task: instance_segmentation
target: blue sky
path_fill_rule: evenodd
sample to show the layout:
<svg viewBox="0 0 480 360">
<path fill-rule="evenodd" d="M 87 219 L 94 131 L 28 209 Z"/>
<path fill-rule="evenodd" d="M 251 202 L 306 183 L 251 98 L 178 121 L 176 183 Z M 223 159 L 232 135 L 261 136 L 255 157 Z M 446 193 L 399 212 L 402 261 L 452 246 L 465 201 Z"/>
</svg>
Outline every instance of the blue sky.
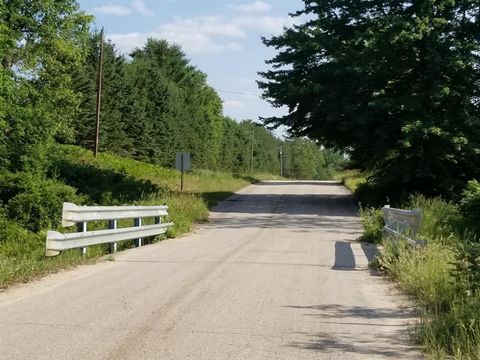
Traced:
<svg viewBox="0 0 480 360">
<path fill-rule="evenodd" d="M 191 62 L 208 75 L 208 83 L 215 88 L 224 101 L 224 114 L 240 120 L 245 119 L 257 120 L 259 116 L 263 117 L 284 114 L 286 109 L 275 109 L 259 98 L 260 92 L 255 82 L 258 78 L 257 71 L 268 69 L 264 62 L 275 54 L 274 50 L 266 48 L 260 40 L 261 36 L 269 36 L 281 33 L 283 26 L 292 25 L 293 21 L 287 14 L 303 8 L 301 0 L 207 0 L 203 1 L 195 0 L 79 0 L 80 7 L 87 12 L 94 15 L 96 26 L 105 28 L 106 36 L 113 41 L 121 52 L 126 53 L 136 47 L 142 47 L 148 37 L 160 38 L 181 45 Z M 245 93 L 250 95 L 233 94 L 229 92 Z"/>
</svg>

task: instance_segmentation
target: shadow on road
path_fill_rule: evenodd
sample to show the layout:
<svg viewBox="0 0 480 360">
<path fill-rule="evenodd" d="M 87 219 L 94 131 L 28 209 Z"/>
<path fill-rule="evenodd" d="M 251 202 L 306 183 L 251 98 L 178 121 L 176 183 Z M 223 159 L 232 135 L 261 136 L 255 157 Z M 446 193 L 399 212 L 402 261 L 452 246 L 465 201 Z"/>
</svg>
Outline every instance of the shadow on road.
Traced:
<svg viewBox="0 0 480 360">
<path fill-rule="evenodd" d="M 280 228 L 289 229 L 293 232 L 318 231 L 358 236 L 361 228 L 358 219 L 358 210 L 353 196 L 347 195 L 325 194 L 236 194 L 213 208 L 210 223 L 216 227 L 237 229 L 250 227 L 267 228 Z"/>
<path fill-rule="evenodd" d="M 227 213 L 229 212 L 255 214 L 271 214 L 298 215 L 342 216 L 357 216 L 358 210 L 354 197 L 350 195 L 318 194 L 235 194 L 211 210 L 214 212 Z M 205 194 L 205 196 L 214 197 L 216 196 Z"/>
<path fill-rule="evenodd" d="M 305 216 L 306 217 L 297 216 L 279 215 L 274 217 L 270 216 L 258 216 L 254 218 L 250 217 L 237 217 L 233 215 L 229 216 L 215 217 L 210 219 L 210 224 L 218 228 L 231 229 L 254 228 L 262 228 L 266 229 L 271 228 L 284 229 L 288 229 L 293 233 L 298 233 L 312 231 L 316 232 L 321 231 L 324 233 L 339 234 L 357 236 L 361 235 L 361 226 L 356 218 L 337 218 Z"/>
<path fill-rule="evenodd" d="M 332 268 L 334 270 L 344 270 L 348 271 L 355 270 L 356 264 L 354 254 L 350 242 L 340 241 L 335 242 L 335 259 L 334 264 Z"/>
<path fill-rule="evenodd" d="M 274 185 L 291 185 L 300 186 L 304 185 L 325 186 L 340 186 L 342 182 L 338 181 L 301 181 L 297 180 L 295 181 L 265 181 L 255 184 L 258 185 L 265 185 L 269 186 Z"/>
<path fill-rule="evenodd" d="M 378 250 L 377 245 L 369 243 L 363 243 L 362 242 L 361 247 L 368 261 L 368 263 L 371 263 L 375 259 L 378 254 Z"/>
<path fill-rule="evenodd" d="M 349 271 L 357 271 L 357 266 L 354 253 L 351 246 L 351 242 L 347 241 L 336 241 L 335 244 L 335 259 L 333 267 L 332 265 L 332 270 Z M 368 263 L 371 263 L 375 258 L 378 252 L 376 244 L 362 243 L 361 248 L 366 258 Z"/>
<path fill-rule="evenodd" d="M 328 351 L 375 356 L 381 356 L 387 358 L 420 359 L 419 355 L 404 347 L 405 341 L 408 337 L 408 329 L 403 325 L 411 320 L 411 314 L 409 310 L 404 308 L 391 309 L 385 308 L 376 308 L 364 306 L 347 306 L 335 304 L 301 306 L 295 305 L 284 307 L 306 311 L 302 315 L 316 318 L 330 327 L 331 331 L 310 333 L 302 332 L 296 333 L 303 336 L 305 340 L 292 342 L 286 346 L 322 352 Z M 358 327 L 357 331 L 348 330 Z M 397 345 L 393 351 L 393 345 Z"/>
</svg>

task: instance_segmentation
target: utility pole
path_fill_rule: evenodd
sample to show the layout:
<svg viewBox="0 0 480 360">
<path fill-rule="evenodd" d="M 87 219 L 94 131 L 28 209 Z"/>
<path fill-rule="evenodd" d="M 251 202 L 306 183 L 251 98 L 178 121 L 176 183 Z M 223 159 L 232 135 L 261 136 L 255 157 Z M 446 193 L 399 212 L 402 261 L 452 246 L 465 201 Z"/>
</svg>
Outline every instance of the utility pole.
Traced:
<svg viewBox="0 0 480 360">
<path fill-rule="evenodd" d="M 280 165 L 280 176 L 283 177 L 283 145 L 281 144 L 279 148 Z"/>
<path fill-rule="evenodd" d="M 250 173 L 253 174 L 253 168 L 254 152 L 254 138 L 255 140 L 254 133 L 254 129 L 255 131 L 254 127 L 252 130 L 252 134 L 251 151 L 251 162 Z"/>
<path fill-rule="evenodd" d="M 97 93 L 96 114 L 96 129 L 95 133 L 94 154 L 95 158 L 97 158 L 99 149 L 99 137 L 100 123 L 101 101 L 102 88 L 103 76 L 103 57 L 104 29 L 103 26 L 100 35 L 99 58 L 98 81 Z"/>
</svg>

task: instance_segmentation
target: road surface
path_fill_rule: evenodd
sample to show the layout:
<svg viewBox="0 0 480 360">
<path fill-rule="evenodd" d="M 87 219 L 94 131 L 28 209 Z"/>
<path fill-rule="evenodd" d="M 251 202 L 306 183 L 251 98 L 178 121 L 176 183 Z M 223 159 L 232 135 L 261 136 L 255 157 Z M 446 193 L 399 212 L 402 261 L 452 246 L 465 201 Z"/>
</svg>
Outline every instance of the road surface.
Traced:
<svg viewBox="0 0 480 360">
<path fill-rule="evenodd" d="M 34 283 L 0 294 L 0 359 L 176 359 L 412 359 L 421 358 L 418 352 L 408 345 L 407 323 L 413 321 L 399 296 L 385 279 L 371 274 L 366 266 L 374 248 L 353 241 L 362 233 L 353 200 L 347 190 L 337 184 L 312 182 L 266 182 L 247 187 L 213 210 L 209 224 L 204 225 L 188 236 L 117 254 L 116 260 L 60 273 Z"/>
</svg>

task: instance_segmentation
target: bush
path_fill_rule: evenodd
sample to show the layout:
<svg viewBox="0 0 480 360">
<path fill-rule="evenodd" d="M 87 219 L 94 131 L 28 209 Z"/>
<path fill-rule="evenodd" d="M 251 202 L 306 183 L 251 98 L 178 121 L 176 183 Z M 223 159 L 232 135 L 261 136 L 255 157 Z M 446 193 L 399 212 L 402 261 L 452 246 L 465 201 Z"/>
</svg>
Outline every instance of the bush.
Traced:
<svg viewBox="0 0 480 360">
<path fill-rule="evenodd" d="M 422 228 L 419 236 L 430 242 L 440 242 L 452 246 L 456 244 L 463 235 L 464 231 L 464 224 L 457 205 L 439 198 L 427 198 L 422 195 L 413 195 L 405 205 L 408 208 L 418 208 L 422 209 Z"/>
<path fill-rule="evenodd" d="M 440 311 L 447 308 L 454 297 L 455 291 L 450 273 L 452 267 L 451 263 L 454 255 L 452 251 L 439 244 L 429 244 L 423 248 L 413 248 L 404 241 L 385 241 L 384 251 L 379 261 L 383 268 L 387 270 L 392 277 L 398 281 L 403 289 L 409 294 L 417 298 L 423 306 L 432 311 Z"/>
<path fill-rule="evenodd" d="M 13 197 L 29 188 L 32 181 L 32 175 L 28 173 L 18 172 L 19 173 L 3 172 L 0 175 L 0 201 L 4 204 L 8 202 Z"/>
<path fill-rule="evenodd" d="M 454 267 L 451 273 L 458 293 L 462 293 L 467 297 L 480 293 L 480 244 L 476 241 L 466 240 L 458 245 L 455 252 L 455 258 L 452 263 Z"/>
<path fill-rule="evenodd" d="M 389 198 L 381 188 L 373 184 L 367 180 L 367 182 L 363 182 L 361 181 L 356 184 L 356 188 L 354 193 L 356 197 L 364 206 L 373 207 L 381 207 L 387 204 L 395 205 L 390 201 L 393 200 Z"/>
<path fill-rule="evenodd" d="M 50 228 L 55 228 L 59 226 L 61 221 L 61 215 L 63 202 L 73 202 L 78 204 L 83 202 L 83 198 L 77 195 L 75 189 L 69 186 L 54 180 L 46 180 L 23 173 L 5 173 L 0 176 L 0 197 L 4 203 L 5 213 L 8 219 L 15 221 L 24 228 L 34 232 Z"/>
<path fill-rule="evenodd" d="M 403 207 L 408 208 L 422 208 L 424 217 L 420 236 L 428 242 L 424 248 L 414 248 L 401 241 L 384 241 L 384 249 L 377 262 L 377 266 L 396 280 L 405 292 L 415 298 L 420 311 L 421 322 L 415 332 L 417 340 L 429 351 L 433 358 L 478 359 L 480 352 L 480 311 L 480 245 L 474 233 L 468 231 L 461 213 L 468 212 L 475 213 L 476 194 L 477 188 L 471 184 L 463 196 L 466 200 L 459 206 L 439 198 L 428 198 L 419 195 L 411 196 L 409 200 Z M 374 223 L 371 219 L 375 211 L 370 209 L 366 214 L 369 224 Z M 366 228 L 366 233 L 371 233 L 374 225 Z"/>
<path fill-rule="evenodd" d="M 460 209 L 463 215 L 468 226 L 478 230 L 480 225 L 478 225 L 480 218 L 480 183 L 475 180 L 468 182 L 467 188 L 463 191 L 462 198 L 460 202 Z"/>
<path fill-rule="evenodd" d="M 382 239 L 382 231 L 384 224 L 383 218 L 383 214 L 381 209 L 369 208 L 363 209 L 363 207 L 360 211 L 361 219 L 363 225 L 364 231 L 362 236 L 359 240 L 371 243 L 379 243 Z"/>
</svg>

